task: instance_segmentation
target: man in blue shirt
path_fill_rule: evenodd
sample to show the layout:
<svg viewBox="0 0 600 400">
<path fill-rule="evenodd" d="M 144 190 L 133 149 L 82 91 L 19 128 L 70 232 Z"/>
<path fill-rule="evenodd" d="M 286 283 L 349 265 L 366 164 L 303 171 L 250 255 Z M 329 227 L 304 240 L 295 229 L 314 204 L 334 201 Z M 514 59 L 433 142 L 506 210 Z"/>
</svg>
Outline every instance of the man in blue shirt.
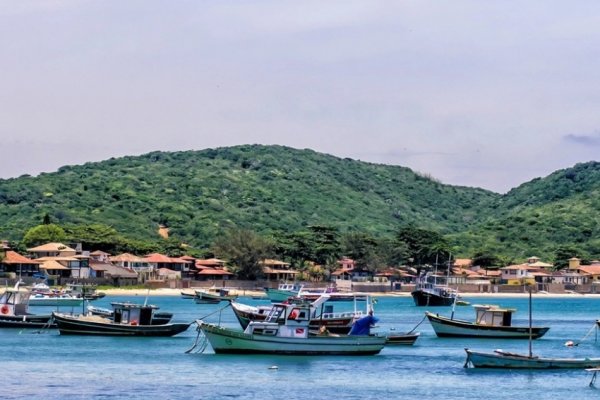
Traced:
<svg viewBox="0 0 600 400">
<path fill-rule="evenodd" d="M 368 315 L 356 321 L 353 325 L 348 335 L 370 335 L 370 328 L 375 325 L 375 323 L 379 321 L 379 319 L 373 316 L 373 312 L 374 311 L 370 310 Z"/>
</svg>

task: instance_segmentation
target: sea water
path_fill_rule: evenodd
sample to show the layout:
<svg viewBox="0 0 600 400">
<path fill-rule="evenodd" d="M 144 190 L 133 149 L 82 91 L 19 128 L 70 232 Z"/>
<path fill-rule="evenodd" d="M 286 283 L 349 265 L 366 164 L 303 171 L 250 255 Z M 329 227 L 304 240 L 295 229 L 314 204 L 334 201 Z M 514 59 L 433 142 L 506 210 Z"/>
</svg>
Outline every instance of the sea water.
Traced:
<svg viewBox="0 0 600 400">
<path fill-rule="evenodd" d="M 528 340 L 466 339 L 437 338 L 428 322 L 423 319 L 426 307 L 415 307 L 410 297 L 380 297 L 375 306 L 376 315 L 380 320 L 375 331 L 400 333 L 415 329 L 422 334 L 413 346 L 385 347 L 378 356 L 314 356 L 216 355 L 209 346 L 201 353 L 186 353 L 196 339 L 195 326 L 173 338 L 119 338 L 88 336 L 60 336 L 57 330 L 44 331 L 11 329 L 0 329 L 0 399 L 59 399 L 265 399 L 459 399 L 580 399 L 600 397 L 600 390 L 588 386 L 592 373 L 581 370 L 532 371 L 465 369 L 465 348 L 487 351 L 497 349 L 528 353 Z M 544 337 L 533 342 L 534 354 L 553 357 L 600 357 L 600 343 L 596 342 L 595 320 L 600 316 L 600 297 L 555 298 L 548 296 L 535 296 L 533 303 L 533 325 L 552 327 Z M 188 299 L 163 296 L 147 300 L 174 314 L 173 322 L 191 322 L 199 318 L 241 330 L 230 308 L 223 308 L 227 303 L 199 305 Z M 472 303 L 497 304 L 519 310 L 513 316 L 513 324 L 528 325 L 528 298 L 465 298 Z M 110 301 L 145 302 L 144 296 L 108 297 L 92 302 L 97 306 L 110 307 Z M 456 307 L 455 318 L 473 320 L 474 312 L 471 306 Z M 451 307 L 430 307 L 430 311 L 450 316 Z M 239 301 L 249 304 L 268 304 L 264 301 L 243 297 Z M 337 311 L 351 310 L 352 304 L 334 304 Z M 30 311 L 37 313 L 49 313 L 48 307 L 38 307 Z M 579 345 L 571 347 L 564 346 L 569 339 Z"/>
</svg>

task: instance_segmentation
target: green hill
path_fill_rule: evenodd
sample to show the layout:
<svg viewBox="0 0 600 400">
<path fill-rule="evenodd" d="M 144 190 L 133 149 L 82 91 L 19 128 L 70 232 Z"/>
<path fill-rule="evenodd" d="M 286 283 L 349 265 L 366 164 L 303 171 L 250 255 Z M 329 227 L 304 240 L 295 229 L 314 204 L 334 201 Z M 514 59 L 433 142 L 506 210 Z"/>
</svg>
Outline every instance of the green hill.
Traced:
<svg viewBox="0 0 600 400">
<path fill-rule="evenodd" d="M 0 238 L 20 240 L 28 229 L 41 223 L 45 216 L 58 225 L 102 224 L 115 228 L 118 233 L 128 238 L 143 241 L 158 241 L 157 230 L 159 223 L 168 226 L 173 239 L 204 249 L 227 227 L 241 227 L 274 237 L 302 230 L 311 225 L 331 226 L 342 232 L 365 231 L 376 237 L 390 237 L 402 227 L 409 225 L 438 232 L 448 237 L 458 253 L 467 256 L 483 249 L 505 254 L 548 256 L 558 244 L 573 244 L 585 251 L 600 255 L 598 224 L 600 177 L 600 163 L 582 164 L 524 184 L 503 195 L 480 189 L 447 185 L 403 167 L 368 163 L 279 146 L 246 145 L 233 147 L 183 152 L 156 152 L 134 157 L 126 157 L 76 166 L 65 166 L 55 172 L 0 181 Z"/>
</svg>

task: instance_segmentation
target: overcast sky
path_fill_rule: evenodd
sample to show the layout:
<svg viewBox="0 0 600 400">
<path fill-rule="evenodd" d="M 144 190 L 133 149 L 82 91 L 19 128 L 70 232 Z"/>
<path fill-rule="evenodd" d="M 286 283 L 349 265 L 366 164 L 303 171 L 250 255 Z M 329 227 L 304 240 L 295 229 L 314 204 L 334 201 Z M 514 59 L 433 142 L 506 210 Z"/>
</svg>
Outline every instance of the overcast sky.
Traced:
<svg viewBox="0 0 600 400">
<path fill-rule="evenodd" d="M 224 0 L 164 1 L 49 1 L 3 0 L 0 7 L 0 179 L 54 171 L 61 166 L 162 150 L 167 151 L 194 150 L 243 144 L 278 144 L 371 162 L 406 166 L 450 184 L 480 187 L 502 193 L 536 177 L 600 157 L 600 1 L 580 1 L 441 1 Z"/>
</svg>

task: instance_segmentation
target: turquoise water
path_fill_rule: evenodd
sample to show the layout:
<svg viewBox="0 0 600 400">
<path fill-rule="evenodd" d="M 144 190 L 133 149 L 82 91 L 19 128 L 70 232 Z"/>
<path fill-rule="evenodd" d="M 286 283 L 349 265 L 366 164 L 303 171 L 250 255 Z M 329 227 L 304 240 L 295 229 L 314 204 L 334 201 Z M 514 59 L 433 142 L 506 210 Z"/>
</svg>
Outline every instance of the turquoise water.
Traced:
<svg viewBox="0 0 600 400">
<path fill-rule="evenodd" d="M 436 337 L 426 320 L 416 329 L 422 333 L 414 346 L 386 347 L 379 355 L 356 357 L 315 357 L 215 355 L 209 346 L 203 354 L 186 354 L 197 336 L 193 326 L 188 331 L 173 338 L 124 338 L 60 336 L 56 330 L 40 334 L 29 330 L 0 329 L 0 364 L 2 368 L 1 398 L 94 399 L 132 398 L 205 399 L 375 399 L 397 398 L 448 399 L 581 399 L 600 396 L 600 390 L 588 386 L 592 373 L 580 370 L 570 371 L 564 370 L 532 372 L 464 369 L 465 347 L 491 351 L 498 348 L 527 353 L 527 341 L 501 340 L 441 339 Z M 534 354 L 559 357 L 600 357 L 600 343 L 595 343 L 595 329 L 578 347 L 565 347 L 566 340 L 580 341 L 589 331 L 600 314 L 600 298 L 581 297 L 575 298 L 534 298 L 534 325 L 550 325 L 550 331 L 541 339 L 534 342 Z M 410 298 L 379 298 L 375 313 L 380 319 L 378 331 L 408 331 L 421 321 L 425 308 L 415 308 Z M 206 316 L 222 307 L 218 305 L 199 305 L 190 300 L 173 297 L 153 297 L 149 302 L 175 314 L 173 321 L 183 322 Z M 514 324 L 527 324 L 527 299 L 465 299 L 474 303 L 491 303 L 519 309 L 514 316 Z M 205 319 L 239 329 L 233 313 L 228 308 Z M 98 306 L 108 306 L 111 301 L 143 301 L 144 297 L 110 297 L 93 302 Z M 471 307 L 457 307 L 455 317 L 472 320 L 474 314 Z M 435 307 L 431 310 L 448 316 L 450 307 Z M 262 302 L 243 297 L 242 302 L 256 304 Z M 32 312 L 49 312 L 43 308 L 37 308 Z"/>
</svg>

